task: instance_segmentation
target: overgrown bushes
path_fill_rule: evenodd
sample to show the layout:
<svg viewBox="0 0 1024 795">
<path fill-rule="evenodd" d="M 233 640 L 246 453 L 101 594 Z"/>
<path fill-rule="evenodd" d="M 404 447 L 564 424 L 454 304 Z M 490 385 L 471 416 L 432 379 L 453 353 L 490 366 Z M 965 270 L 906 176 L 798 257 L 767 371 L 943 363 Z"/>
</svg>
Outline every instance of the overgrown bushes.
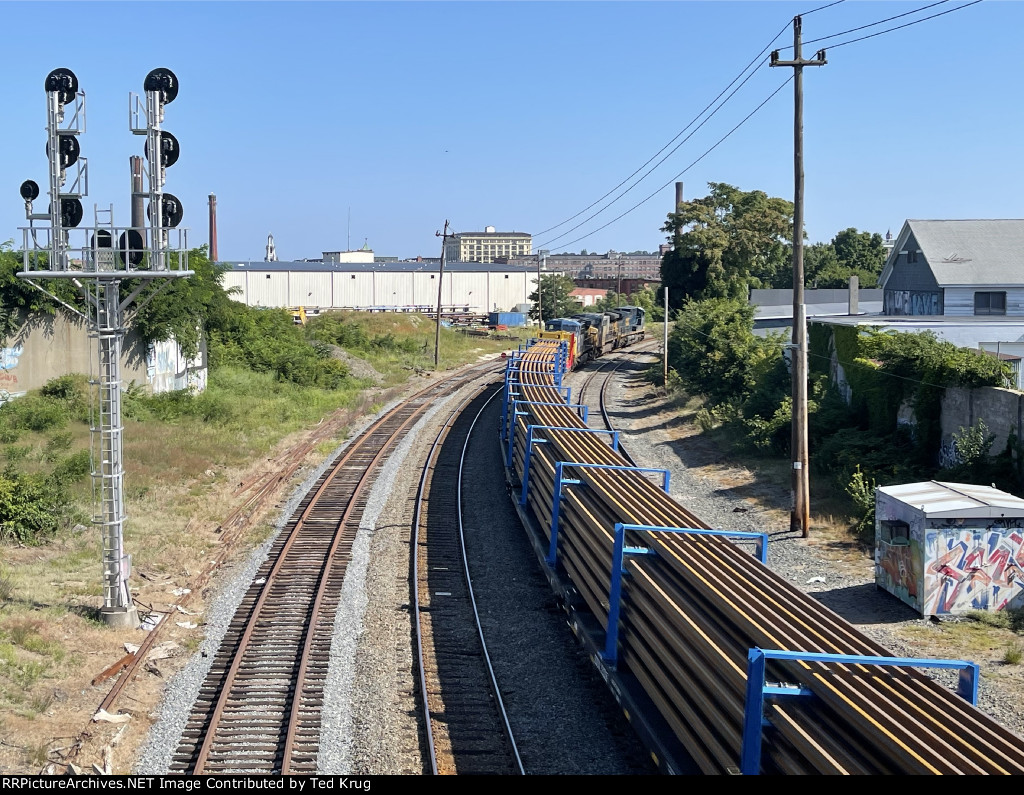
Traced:
<svg viewBox="0 0 1024 795">
<path fill-rule="evenodd" d="M 59 529 L 82 518 L 73 506 L 69 491 L 75 484 L 87 478 L 90 472 L 89 450 L 71 451 L 74 436 L 67 426 L 88 420 L 87 382 L 83 375 L 69 375 L 51 380 L 39 392 L 0 405 L 0 440 L 3 444 L 3 470 L 0 474 L 0 540 L 30 544 L 39 543 L 55 535 Z M 24 438 L 25 444 L 14 444 Z"/>
<path fill-rule="evenodd" d="M 1008 367 L 998 359 L 942 341 L 929 331 L 913 334 L 814 324 L 809 330 L 811 376 L 809 384 L 808 414 L 811 466 L 831 483 L 834 492 L 850 495 L 862 524 L 866 520 L 866 493 L 877 486 L 935 477 L 998 485 L 1013 492 L 1021 486 L 1019 442 L 1011 438 L 1007 450 L 992 458 L 988 452 L 993 441 L 983 426 L 961 430 L 955 440 L 956 464 L 939 472 L 941 398 L 945 387 L 1004 386 L 1008 381 Z M 741 300 L 717 299 L 685 302 L 669 342 L 669 361 L 685 391 L 707 400 L 697 420 L 706 426 L 725 425 L 747 450 L 783 454 L 790 448 L 792 412 L 790 376 L 780 336 L 760 338 L 753 334 L 752 309 Z M 853 396 L 847 403 L 829 373 L 838 364 Z M 912 408 L 913 425 L 899 418 L 902 406 Z"/>
</svg>

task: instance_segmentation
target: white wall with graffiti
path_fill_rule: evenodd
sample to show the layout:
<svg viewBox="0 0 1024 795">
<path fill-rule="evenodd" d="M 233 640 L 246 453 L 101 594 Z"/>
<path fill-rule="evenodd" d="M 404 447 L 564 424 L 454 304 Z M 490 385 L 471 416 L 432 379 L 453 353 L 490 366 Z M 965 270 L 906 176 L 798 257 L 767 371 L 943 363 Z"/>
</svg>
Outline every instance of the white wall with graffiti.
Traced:
<svg viewBox="0 0 1024 795">
<path fill-rule="evenodd" d="M 0 401 L 23 395 L 31 390 L 38 389 L 54 378 L 72 373 L 95 374 L 99 368 L 95 344 L 90 338 L 85 323 L 63 317 L 34 316 L 23 322 L 16 333 L 0 343 Z M 207 381 L 205 347 L 194 361 L 186 359 L 174 341 L 146 345 L 130 330 L 126 337 L 120 364 L 123 383 L 143 385 L 154 393 L 190 388 L 195 391 L 204 391 Z"/>
</svg>

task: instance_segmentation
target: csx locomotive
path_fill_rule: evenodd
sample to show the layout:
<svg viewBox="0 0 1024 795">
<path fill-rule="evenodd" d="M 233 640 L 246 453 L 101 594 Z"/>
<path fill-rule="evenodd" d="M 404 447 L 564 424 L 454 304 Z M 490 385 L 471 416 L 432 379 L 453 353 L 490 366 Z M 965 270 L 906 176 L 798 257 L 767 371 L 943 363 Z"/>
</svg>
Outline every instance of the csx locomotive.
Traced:
<svg viewBox="0 0 1024 795">
<path fill-rule="evenodd" d="M 577 314 L 567 318 L 561 318 L 544 321 L 544 331 L 539 334 L 540 339 L 564 339 L 568 345 L 568 368 L 574 369 L 610 351 L 627 346 L 645 338 L 645 309 L 634 306 L 622 306 L 610 311 Z"/>
</svg>

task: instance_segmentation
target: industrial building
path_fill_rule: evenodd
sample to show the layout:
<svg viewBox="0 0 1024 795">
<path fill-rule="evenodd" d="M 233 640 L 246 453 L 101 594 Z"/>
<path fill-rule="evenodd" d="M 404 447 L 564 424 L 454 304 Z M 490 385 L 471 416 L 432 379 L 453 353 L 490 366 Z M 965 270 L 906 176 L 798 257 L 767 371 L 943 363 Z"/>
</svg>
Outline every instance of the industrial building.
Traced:
<svg viewBox="0 0 1024 795">
<path fill-rule="evenodd" d="M 238 288 L 232 297 L 250 306 L 317 309 L 355 309 L 371 311 L 433 311 L 437 309 L 439 269 L 437 265 L 417 261 L 388 263 L 360 262 L 256 261 L 252 262 L 232 262 L 223 279 L 225 289 Z M 441 310 L 481 315 L 496 311 L 519 311 L 536 290 L 537 272 L 503 264 L 471 262 L 446 264 L 441 279 Z"/>
</svg>

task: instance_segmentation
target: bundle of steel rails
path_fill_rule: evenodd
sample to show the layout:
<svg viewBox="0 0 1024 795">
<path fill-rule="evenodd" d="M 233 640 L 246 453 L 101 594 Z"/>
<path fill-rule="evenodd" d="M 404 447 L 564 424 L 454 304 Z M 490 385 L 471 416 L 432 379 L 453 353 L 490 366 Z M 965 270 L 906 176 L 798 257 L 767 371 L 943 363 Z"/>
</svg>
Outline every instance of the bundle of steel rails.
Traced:
<svg viewBox="0 0 1024 795">
<path fill-rule="evenodd" d="M 580 595 L 604 637 L 600 662 L 608 679 L 627 674 L 637 681 L 696 769 L 707 774 L 1018 774 L 1024 772 L 1024 742 L 977 707 L 978 667 L 969 661 L 897 658 L 835 613 L 776 574 L 766 564 L 767 535 L 712 530 L 668 494 L 668 473 L 634 467 L 617 452 L 617 435 L 587 428 L 585 407 L 571 403 L 571 389 L 561 387 L 566 355 L 564 343 L 535 339 L 508 360 L 500 434 L 517 499 L 542 533 L 547 565 L 565 574 Z M 956 693 L 925 672 L 938 667 L 961 671 Z"/>
</svg>

